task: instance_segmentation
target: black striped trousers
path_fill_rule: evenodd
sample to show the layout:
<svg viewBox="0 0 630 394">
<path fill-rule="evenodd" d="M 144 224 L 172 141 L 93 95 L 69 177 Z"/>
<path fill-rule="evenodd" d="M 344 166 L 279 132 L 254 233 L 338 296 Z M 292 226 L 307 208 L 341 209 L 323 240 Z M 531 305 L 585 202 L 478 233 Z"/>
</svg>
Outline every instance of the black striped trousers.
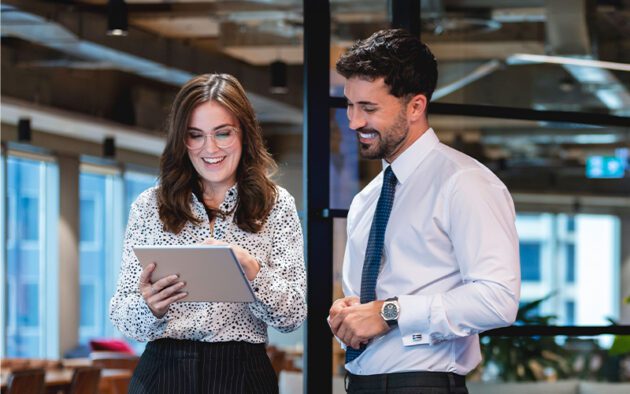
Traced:
<svg viewBox="0 0 630 394">
<path fill-rule="evenodd" d="M 170 394 L 221 393 L 231 394 L 246 393 L 278 393 L 278 385 L 277 378 L 265 350 L 265 345 L 242 342 L 223 342 L 211 343 L 196 341 L 168 339 L 159 339 L 148 344 L 132 377 L 129 388 L 129 394 L 160 393 Z"/>
</svg>

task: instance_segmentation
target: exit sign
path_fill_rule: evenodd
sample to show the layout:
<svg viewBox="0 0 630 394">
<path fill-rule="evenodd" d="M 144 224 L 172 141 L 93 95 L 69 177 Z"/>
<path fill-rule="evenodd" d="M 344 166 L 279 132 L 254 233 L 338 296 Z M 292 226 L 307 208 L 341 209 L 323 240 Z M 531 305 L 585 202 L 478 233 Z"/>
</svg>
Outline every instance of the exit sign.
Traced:
<svg viewBox="0 0 630 394">
<path fill-rule="evenodd" d="M 621 158 L 613 156 L 591 156 L 587 158 L 586 167 L 586 174 L 587 178 L 624 178 L 625 163 Z"/>
</svg>

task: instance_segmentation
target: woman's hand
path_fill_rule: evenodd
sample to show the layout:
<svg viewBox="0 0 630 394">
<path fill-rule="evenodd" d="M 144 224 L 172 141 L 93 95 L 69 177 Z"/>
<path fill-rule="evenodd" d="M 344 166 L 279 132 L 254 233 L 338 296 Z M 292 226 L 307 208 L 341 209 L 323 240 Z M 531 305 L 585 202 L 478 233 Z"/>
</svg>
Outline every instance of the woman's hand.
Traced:
<svg viewBox="0 0 630 394">
<path fill-rule="evenodd" d="M 185 282 L 177 281 L 178 275 L 171 275 L 152 283 L 151 276 L 156 267 L 156 263 L 151 263 L 142 270 L 139 283 L 139 289 L 143 298 L 154 315 L 158 318 L 162 318 L 168 310 L 170 304 L 185 297 L 189 293 L 181 291 L 185 285 Z"/>
<path fill-rule="evenodd" d="M 248 252 L 244 249 L 239 246 L 235 245 L 228 244 L 228 243 L 211 238 L 210 238 L 202 242 L 201 244 L 230 246 L 232 249 L 237 259 L 241 265 L 246 276 L 249 281 L 253 281 L 256 277 L 260 269 L 260 265 L 256 259 Z"/>
</svg>

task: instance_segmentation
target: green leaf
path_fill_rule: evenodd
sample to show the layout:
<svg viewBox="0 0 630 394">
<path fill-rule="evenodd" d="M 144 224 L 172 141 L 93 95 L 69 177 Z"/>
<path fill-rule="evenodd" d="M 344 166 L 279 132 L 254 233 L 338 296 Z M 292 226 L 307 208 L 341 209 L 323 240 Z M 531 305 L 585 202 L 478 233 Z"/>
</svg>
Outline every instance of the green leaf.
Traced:
<svg viewBox="0 0 630 394">
<path fill-rule="evenodd" d="M 609 355 L 614 356 L 630 353 L 630 336 L 626 335 L 616 335 L 613 344 L 609 350 Z"/>
</svg>

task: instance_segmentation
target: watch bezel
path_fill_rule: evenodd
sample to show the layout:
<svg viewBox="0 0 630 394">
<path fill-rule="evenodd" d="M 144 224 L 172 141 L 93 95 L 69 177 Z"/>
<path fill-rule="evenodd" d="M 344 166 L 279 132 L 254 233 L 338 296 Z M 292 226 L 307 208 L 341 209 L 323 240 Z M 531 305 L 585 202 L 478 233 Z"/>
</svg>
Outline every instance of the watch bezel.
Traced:
<svg viewBox="0 0 630 394">
<path fill-rule="evenodd" d="M 396 297 L 385 300 L 381 308 L 380 315 L 384 320 L 390 327 L 396 325 L 397 325 L 400 314 L 400 306 L 398 302 L 398 298 Z M 392 310 L 394 314 L 392 316 Z"/>
</svg>

